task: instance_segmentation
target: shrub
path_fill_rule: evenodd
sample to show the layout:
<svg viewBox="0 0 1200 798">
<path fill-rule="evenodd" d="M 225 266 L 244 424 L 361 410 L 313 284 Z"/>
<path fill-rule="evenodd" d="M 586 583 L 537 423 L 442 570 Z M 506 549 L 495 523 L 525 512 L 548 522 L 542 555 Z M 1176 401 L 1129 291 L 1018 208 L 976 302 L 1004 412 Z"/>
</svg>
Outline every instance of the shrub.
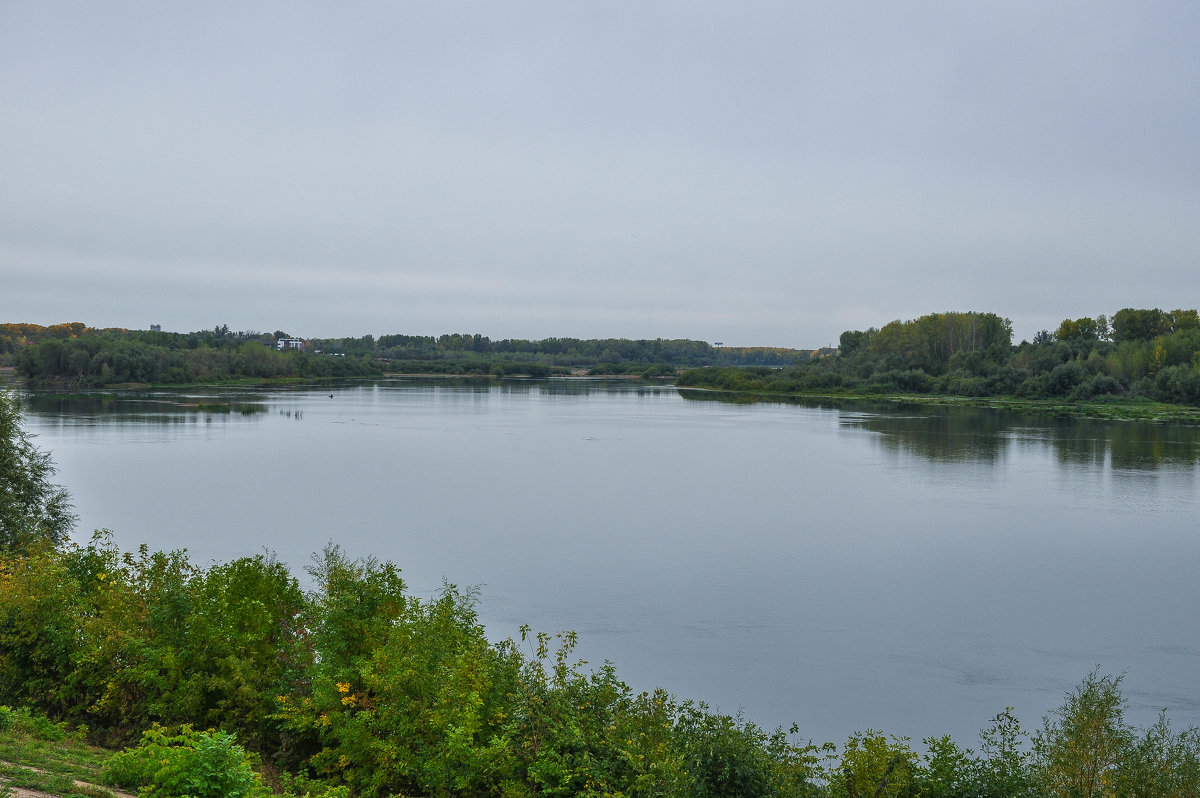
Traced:
<svg viewBox="0 0 1200 798">
<path fill-rule="evenodd" d="M 1078 385 L 1072 392 L 1070 398 L 1075 401 L 1090 399 L 1098 396 L 1119 394 L 1123 390 L 1120 381 L 1108 374 L 1095 374 Z"/>
<path fill-rule="evenodd" d="M 14 709 L 7 706 L 0 706 L 0 731 L 11 729 L 21 732 L 37 740 L 55 742 L 60 741 L 66 737 L 66 732 L 63 724 L 56 724 L 40 714 L 36 714 L 27 708 L 20 708 Z"/>
<path fill-rule="evenodd" d="M 1075 361 L 1069 361 L 1056 367 L 1050 372 L 1046 387 L 1048 393 L 1053 396 L 1066 396 L 1071 393 L 1073 389 L 1083 381 L 1085 374 L 1083 367 Z"/>
<path fill-rule="evenodd" d="M 989 379 L 989 392 L 1002 395 L 1015 394 L 1019 387 L 1030 375 L 1028 371 L 1003 365 L 994 376 Z"/>
<path fill-rule="evenodd" d="M 830 782 L 830 795 L 834 798 L 856 798 L 869 795 L 906 796 L 913 795 L 913 777 L 918 761 L 906 738 L 892 736 L 890 740 L 879 731 L 867 730 L 866 732 L 853 734 L 844 746 L 839 765 Z"/>
<path fill-rule="evenodd" d="M 1095 798 L 1108 794 L 1107 787 L 1134 740 L 1134 731 L 1124 720 L 1125 701 L 1120 691 L 1121 676 L 1101 675 L 1096 668 L 1072 692 L 1067 694 L 1065 703 L 1045 718 L 1043 728 L 1033 739 L 1038 781 L 1041 793 L 1049 798 Z"/>
<path fill-rule="evenodd" d="M 768 736 L 762 730 L 738 717 L 713 714 L 702 706 L 685 706 L 675 730 L 675 736 L 684 753 L 686 768 L 693 782 L 692 790 L 696 795 L 745 796 L 760 796 L 777 792 L 779 773 L 778 763 L 773 759 L 768 744 Z"/>
<path fill-rule="evenodd" d="M 922 370 L 918 369 L 910 369 L 898 373 L 896 376 L 897 383 L 901 390 L 919 393 L 923 393 L 927 392 L 931 389 L 932 381 L 931 377 Z"/>
<path fill-rule="evenodd" d="M 1154 383 L 1153 397 L 1160 401 L 1174 403 L 1200 405 L 1200 374 L 1188 366 L 1170 366 L 1160 370 Z"/>
<path fill-rule="evenodd" d="M 14 706 L 31 706 L 45 712 L 56 713 L 64 709 L 62 690 L 71 673 L 71 659 L 78 646 L 79 586 L 70 576 L 60 559 L 52 552 L 41 552 L 22 558 L 0 556 L 0 700 Z"/>
<path fill-rule="evenodd" d="M 978 376 L 970 376 L 963 373 L 951 375 L 946 384 L 946 391 L 952 395 L 976 397 L 989 395 L 991 391 L 990 387 L 991 383 L 987 378 Z"/>
<path fill-rule="evenodd" d="M 233 735 L 220 732 L 196 732 L 189 725 L 182 726 L 177 734 L 168 734 L 164 728 L 157 725 L 143 733 L 141 742 L 137 747 L 114 754 L 105 765 L 104 777 L 107 782 L 125 788 L 136 788 L 144 798 L 242 798 L 253 795 L 270 795 L 252 766 L 252 760 L 241 746 L 237 745 Z"/>
</svg>

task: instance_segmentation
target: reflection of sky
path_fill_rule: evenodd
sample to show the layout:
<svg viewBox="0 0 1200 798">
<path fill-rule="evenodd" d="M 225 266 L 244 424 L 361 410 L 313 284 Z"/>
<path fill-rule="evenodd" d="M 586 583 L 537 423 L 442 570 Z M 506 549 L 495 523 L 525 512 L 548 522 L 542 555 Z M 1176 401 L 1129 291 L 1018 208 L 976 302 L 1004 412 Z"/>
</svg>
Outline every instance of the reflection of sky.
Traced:
<svg viewBox="0 0 1200 798">
<path fill-rule="evenodd" d="M 1169 706 L 1178 725 L 1200 722 L 1192 691 L 1200 636 L 1194 566 L 1200 559 L 1195 459 L 1159 457 L 1159 468 L 1113 469 L 1110 452 L 1132 439 L 1126 427 L 1101 440 L 1094 425 L 1072 442 L 1070 424 L 1037 425 L 979 414 L 932 419 L 780 404 L 746 405 L 681 401 L 673 391 L 618 389 L 554 382 L 334 389 L 272 392 L 256 398 L 267 411 L 251 417 L 220 413 L 179 424 L 62 424 L 60 416 L 30 415 L 40 445 L 52 451 L 87 528 L 110 526 L 123 546 L 187 547 L 199 564 L 272 549 L 299 571 L 327 541 L 397 562 L 418 595 L 434 593 L 442 579 L 483 586 L 482 616 L 494 635 L 513 634 L 518 623 L 580 632 L 582 655 L 596 663 L 608 656 L 638 689 L 658 684 L 770 725 L 799 722 L 803 734 L 831 740 L 867 726 L 919 737 L 949 732 L 968 746 L 987 719 L 1011 703 L 1030 727 L 1097 663 L 1126 677 L 1136 723 L 1153 722 L 1153 707 Z M 1188 451 L 1188 431 L 1176 442 L 1164 427 L 1164 452 Z"/>
</svg>

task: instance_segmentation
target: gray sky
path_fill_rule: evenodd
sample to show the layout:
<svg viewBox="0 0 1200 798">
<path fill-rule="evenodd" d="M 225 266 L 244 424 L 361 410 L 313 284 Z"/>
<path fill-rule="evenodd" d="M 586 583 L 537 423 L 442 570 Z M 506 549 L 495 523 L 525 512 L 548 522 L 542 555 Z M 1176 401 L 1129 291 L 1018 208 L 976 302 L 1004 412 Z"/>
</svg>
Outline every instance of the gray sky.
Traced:
<svg viewBox="0 0 1200 798">
<path fill-rule="evenodd" d="M 1063 319 L 1133 307 L 1196 307 L 1200 289 L 1200 2 L 1176 2 L 657 2 L 121 3 L 0 2 L 0 320 L 193 330 L 219 325 L 316 337 L 393 333 L 477 332 L 503 337 L 683 337 L 745 345 L 817 346 L 835 342 L 841 331 L 944 310 L 988 310 L 1012 318 L 1018 340 Z"/>
</svg>

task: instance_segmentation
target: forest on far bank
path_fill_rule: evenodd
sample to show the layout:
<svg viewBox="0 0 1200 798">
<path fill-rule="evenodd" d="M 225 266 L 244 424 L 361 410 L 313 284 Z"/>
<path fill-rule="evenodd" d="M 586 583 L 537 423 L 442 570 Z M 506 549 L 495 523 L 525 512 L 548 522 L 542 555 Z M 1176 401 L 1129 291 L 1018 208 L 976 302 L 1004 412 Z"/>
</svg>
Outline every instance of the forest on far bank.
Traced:
<svg viewBox="0 0 1200 798">
<path fill-rule="evenodd" d="M 1109 317 L 1064 319 L 1054 332 L 1043 330 L 1030 340 L 1013 345 L 1010 321 L 991 313 L 936 313 L 908 321 L 895 321 L 878 328 L 845 331 L 840 338 L 837 353 L 778 369 L 752 368 L 702 368 L 683 372 L 676 381 L 680 387 L 698 387 L 730 391 L 790 394 L 921 394 L 966 397 L 1006 397 L 1084 401 L 1151 401 L 1200 406 L 1200 315 L 1196 310 L 1123 309 Z"/>
<path fill-rule="evenodd" d="M 492 339 L 480 334 L 392 335 L 303 340 L 284 333 L 233 332 L 226 325 L 191 333 L 90 328 L 81 323 L 53 325 L 0 324 L 0 365 L 11 365 L 33 385 L 82 388 L 124 384 L 190 384 L 246 380 L 366 378 L 392 374 L 444 374 L 545 377 L 587 374 L 677 378 L 677 385 L 741 392 L 792 394 L 938 395 L 960 397 L 997 397 L 1074 402 L 1158 402 L 1200 406 L 1200 315 L 1196 310 L 1122 309 L 1112 315 L 1063 320 L 1054 331 L 1041 330 L 1032 340 L 1013 344 L 1011 322 L 995 313 L 948 311 L 841 334 L 838 347 L 804 350 L 773 347 L 728 347 L 688 339 Z"/>
<path fill-rule="evenodd" d="M 493 340 L 481 334 L 446 334 L 439 337 L 401 334 L 323 339 L 300 339 L 283 332 L 232 331 L 225 325 L 191 333 L 91 328 L 79 322 L 59 325 L 0 324 L 0 365 L 10 365 L 34 384 L 82 387 L 132 383 L 155 384 L 209 383 L 240 379 L 263 380 L 373 377 L 388 373 L 550 377 L 576 374 L 669 377 L 682 368 L 710 365 L 723 366 L 759 365 L 778 368 L 813 356 L 809 351 L 772 347 L 725 347 L 687 339 L 588 339 L 566 338 Z"/>
</svg>

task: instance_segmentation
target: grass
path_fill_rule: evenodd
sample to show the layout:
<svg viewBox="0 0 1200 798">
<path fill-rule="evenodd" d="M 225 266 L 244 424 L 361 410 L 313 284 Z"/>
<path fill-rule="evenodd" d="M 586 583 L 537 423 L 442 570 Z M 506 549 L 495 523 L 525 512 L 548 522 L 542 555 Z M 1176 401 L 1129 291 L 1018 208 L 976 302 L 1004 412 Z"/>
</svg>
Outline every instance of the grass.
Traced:
<svg viewBox="0 0 1200 798">
<path fill-rule="evenodd" d="M 937 406 L 980 407 L 1016 413 L 1057 417 L 1072 417 L 1116 421 L 1140 421 L 1200 424 L 1200 407 L 1161 403 L 1143 399 L 1122 399 L 1073 402 L 1060 399 L 1024 399 L 1012 397 L 969 397 L 945 395 L 921 394 L 811 393 L 788 393 L 769 391 L 733 391 L 689 386 L 677 388 L 681 394 L 695 393 L 729 397 L 735 401 L 773 401 L 804 400 L 831 401 L 869 401 Z"/>
<path fill-rule="evenodd" d="M 1200 408 L 1136 399 L 1093 400 L 1074 402 L 1058 399 L 1024 399 L 1012 397 L 966 397 L 935 395 L 883 395 L 865 398 L 879 399 L 884 401 L 945 406 L 963 406 L 982 407 L 1017 413 L 1054 416 L 1067 416 L 1103 420 L 1113 420 L 1200 423 Z"/>
<path fill-rule="evenodd" d="M 14 710 L 0 706 L 0 782 L 7 788 L 18 787 L 42 792 L 63 798 L 112 798 L 119 794 L 99 785 L 102 764 L 111 752 L 86 744 L 79 733 L 70 734 L 62 726 L 54 724 L 25 710 Z M 77 781 L 89 783 L 82 786 Z"/>
<path fill-rule="evenodd" d="M 10 798 L 16 789 L 30 790 L 56 798 L 136 798 L 128 793 L 102 786 L 104 765 L 114 756 L 114 751 L 90 745 L 86 741 L 86 727 L 69 731 L 65 724 L 56 724 L 26 709 L 11 709 L 0 704 L 0 798 Z M 315 798 L 348 798 L 348 789 L 344 787 L 331 788 L 318 781 L 299 776 L 289 776 L 267 767 L 260 775 L 281 798 L 294 798 L 298 795 Z"/>
</svg>

